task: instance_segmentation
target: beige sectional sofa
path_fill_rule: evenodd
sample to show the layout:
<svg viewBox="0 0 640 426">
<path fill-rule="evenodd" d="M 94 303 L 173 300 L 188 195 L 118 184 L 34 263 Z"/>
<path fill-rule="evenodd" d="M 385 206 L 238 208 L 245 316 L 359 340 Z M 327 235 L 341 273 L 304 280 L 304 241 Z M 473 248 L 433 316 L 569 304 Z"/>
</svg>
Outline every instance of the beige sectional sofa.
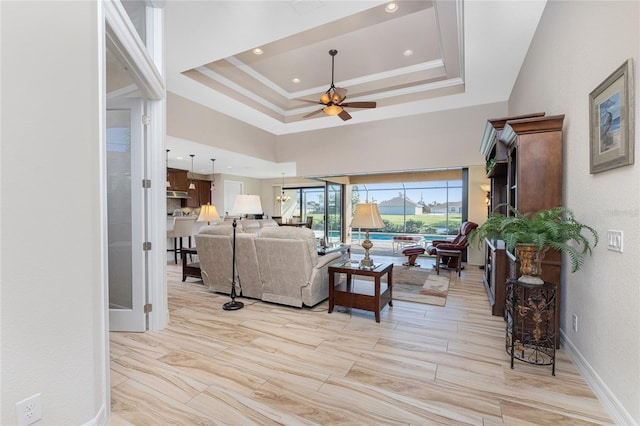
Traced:
<svg viewBox="0 0 640 426">
<path fill-rule="evenodd" d="M 312 230 L 305 228 L 273 226 L 269 220 L 242 220 L 237 223 L 236 234 L 236 294 L 265 301 L 298 307 L 315 305 L 328 297 L 328 265 L 337 261 L 341 257 L 340 253 L 332 253 L 318 257 L 315 236 Z M 204 284 L 212 291 L 229 294 L 231 289 L 232 253 L 232 241 L 233 229 L 231 224 L 226 221 L 215 225 L 204 227 L 195 237 L 196 245 Z"/>
</svg>

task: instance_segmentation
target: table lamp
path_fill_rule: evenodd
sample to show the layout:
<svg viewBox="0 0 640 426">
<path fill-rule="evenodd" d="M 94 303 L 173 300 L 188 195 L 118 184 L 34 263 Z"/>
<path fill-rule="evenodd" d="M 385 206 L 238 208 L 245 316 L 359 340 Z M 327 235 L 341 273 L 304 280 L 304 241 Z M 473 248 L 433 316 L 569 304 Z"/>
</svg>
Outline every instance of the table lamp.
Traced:
<svg viewBox="0 0 640 426">
<path fill-rule="evenodd" d="M 234 215 L 240 214 L 241 216 L 247 214 L 262 214 L 262 209 L 259 195 L 255 195 L 237 194 L 232 211 Z M 224 304 L 223 307 L 224 310 L 237 310 L 243 308 L 244 304 L 235 300 L 236 296 L 236 292 L 235 288 L 236 284 L 236 273 L 235 269 L 236 263 L 236 235 L 237 221 L 235 217 L 232 224 L 233 228 L 232 257 L 232 272 L 231 301 Z"/>
<path fill-rule="evenodd" d="M 202 205 L 200 209 L 200 213 L 197 220 L 199 222 L 207 222 L 207 225 L 210 225 L 210 222 L 220 220 L 220 217 L 215 206 L 208 203 L 207 205 Z"/>
<path fill-rule="evenodd" d="M 353 228 L 364 228 L 366 232 L 364 240 L 361 245 L 365 251 L 365 255 L 360 264 L 360 268 L 364 269 L 369 268 L 373 268 L 374 265 L 369 256 L 369 250 L 373 247 L 373 243 L 369 239 L 369 230 L 372 229 L 384 228 L 385 225 L 379 213 L 378 204 L 366 202 L 357 204 L 355 214 L 350 225 Z"/>
</svg>

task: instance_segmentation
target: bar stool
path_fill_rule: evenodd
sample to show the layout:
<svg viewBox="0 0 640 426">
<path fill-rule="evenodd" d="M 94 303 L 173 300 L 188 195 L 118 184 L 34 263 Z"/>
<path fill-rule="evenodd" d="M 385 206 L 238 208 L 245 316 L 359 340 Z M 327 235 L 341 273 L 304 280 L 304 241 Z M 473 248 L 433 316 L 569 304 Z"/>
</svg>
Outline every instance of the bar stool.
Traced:
<svg viewBox="0 0 640 426">
<path fill-rule="evenodd" d="M 188 247 L 191 248 L 191 237 L 193 233 L 196 217 L 175 217 L 173 228 L 172 230 L 167 230 L 167 238 L 173 238 L 173 249 L 167 249 L 168 252 L 172 250 L 175 254 L 175 262 L 177 265 L 178 255 L 182 256 L 183 240 L 184 237 L 188 237 Z M 179 239 L 179 245 L 177 244 Z"/>
</svg>

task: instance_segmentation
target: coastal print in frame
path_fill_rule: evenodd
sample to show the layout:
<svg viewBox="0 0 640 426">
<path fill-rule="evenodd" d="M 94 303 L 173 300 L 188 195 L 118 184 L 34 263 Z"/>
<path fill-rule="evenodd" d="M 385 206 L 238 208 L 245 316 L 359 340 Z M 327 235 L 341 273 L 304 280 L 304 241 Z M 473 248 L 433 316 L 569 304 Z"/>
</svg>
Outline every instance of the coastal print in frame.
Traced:
<svg viewBox="0 0 640 426">
<path fill-rule="evenodd" d="M 632 60 L 628 59 L 595 89 L 589 94 L 590 112 L 590 173 L 592 174 L 619 167 L 633 164 L 634 135 L 633 120 L 633 65 Z"/>
</svg>

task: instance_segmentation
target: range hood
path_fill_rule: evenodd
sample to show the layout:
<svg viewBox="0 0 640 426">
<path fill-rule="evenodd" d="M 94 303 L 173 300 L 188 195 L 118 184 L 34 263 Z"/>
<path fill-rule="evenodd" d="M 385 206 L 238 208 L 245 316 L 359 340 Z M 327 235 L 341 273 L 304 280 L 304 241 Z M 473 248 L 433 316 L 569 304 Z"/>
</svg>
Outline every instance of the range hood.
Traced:
<svg viewBox="0 0 640 426">
<path fill-rule="evenodd" d="M 187 191 L 178 191 L 168 190 L 167 193 L 167 198 L 170 199 L 189 199 L 190 197 Z"/>
</svg>

